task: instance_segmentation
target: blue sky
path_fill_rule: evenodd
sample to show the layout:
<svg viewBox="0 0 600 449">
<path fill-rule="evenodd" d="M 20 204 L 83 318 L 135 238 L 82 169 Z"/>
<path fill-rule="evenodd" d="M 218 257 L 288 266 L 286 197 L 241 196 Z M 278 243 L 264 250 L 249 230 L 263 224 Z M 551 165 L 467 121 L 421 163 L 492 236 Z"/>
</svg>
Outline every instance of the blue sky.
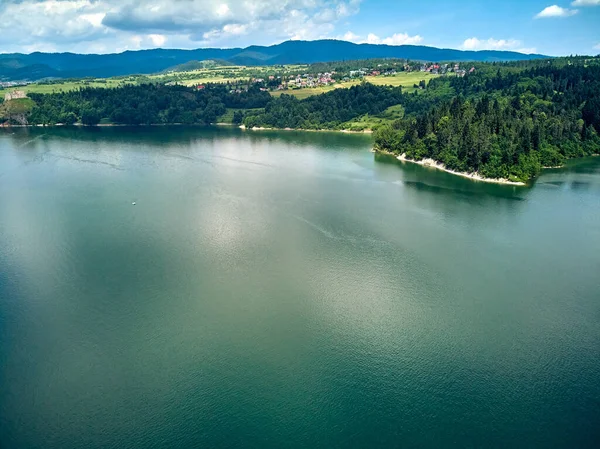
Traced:
<svg viewBox="0 0 600 449">
<path fill-rule="evenodd" d="M 461 0 L 149 0 L 0 0 L 0 52 L 67 51 L 86 53 L 104 53 L 150 48 L 242 47 L 255 44 L 268 45 L 291 39 L 337 38 L 360 43 L 415 44 L 449 48 L 514 50 L 529 53 L 535 52 L 551 55 L 600 54 L 600 0 L 515 0 L 493 1 Z"/>
<path fill-rule="evenodd" d="M 466 40 L 474 38 L 478 40 L 465 44 L 477 47 L 534 49 L 538 52 L 553 55 L 562 55 L 574 53 L 599 54 L 600 50 L 592 48 L 600 43 L 600 1 L 588 1 L 589 5 L 575 6 L 568 2 L 508 0 L 500 1 L 479 1 L 475 0 L 451 1 L 442 0 L 414 2 L 404 1 L 392 2 L 384 0 L 366 0 L 361 5 L 361 12 L 349 20 L 349 28 L 359 35 L 374 31 L 376 35 L 387 36 L 400 31 L 409 35 L 420 35 L 423 39 L 421 43 L 440 47 L 463 48 Z M 561 9 L 553 8 L 538 18 L 541 12 L 554 5 Z"/>
</svg>

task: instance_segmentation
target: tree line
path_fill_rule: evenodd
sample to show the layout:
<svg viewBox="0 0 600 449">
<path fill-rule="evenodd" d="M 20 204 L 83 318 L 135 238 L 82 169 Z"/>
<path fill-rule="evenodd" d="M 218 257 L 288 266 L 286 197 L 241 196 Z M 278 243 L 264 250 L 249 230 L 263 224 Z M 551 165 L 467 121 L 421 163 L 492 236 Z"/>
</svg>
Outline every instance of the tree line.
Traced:
<svg viewBox="0 0 600 449">
<path fill-rule="evenodd" d="M 341 124 L 365 114 L 375 115 L 381 113 L 387 108 L 402 102 L 403 93 L 400 87 L 375 86 L 367 82 L 361 85 L 353 86 L 347 89 L 340 88 L 324 94 L 310 97 L 303 100 L 299 100 L 293 96 L 284 94 L 268 103 L 263 112 L 247 115 L 243 123 L 248 127 L 265 127 L 311 129 L 336 129 Z"/>
<path fill-rule="evenodd" d="M 446 81 L 456 94 L 452 99 L 380 128 L 375 135 L 375 147 L 380 150 L 404 155 L 415 160 L 430 158 L 444 164 L 450 169 L 463 172 L 477 172 L 486 177 L 526 181 L 538 175 L 542 167 L 560 166 L 566 158 L 580 157 L 600 153 L 600 64 L 586 64 L 537 67 L 515 73 L 483 73 L 462 78 L 454 78 Z"/>
<path fill-rule="evenodd" d="M 374 142 L 377 149 L 415 159 L 431 158 L 454 170 L 465 172 L 477 172 L 484 176 L 525 181 L 537 175 L 543 166 L 560 166 L 565 159 L 600 153 L 600 58 L 579 58 L 507 63 L 476 63 L 474 72 L 462 77 L 451 76 L 434 78 L 422 89 L 406 92 L 401 87 L 377 86 L 365 82 L 347 89 L 342 88 L 301 100 L 285 94 L 275 98 L 255 87 L 240 92 L 225 85 L 207 85 L 202 89 L 154 84 L 108 88 L 83 88 L 72 92 L 51 94 L 29 94 L 35 104 L 27 118 L 30 124 L 82 123 L 86 125 L 109 123 L 134 125 L 170 123 L 205 124 L 213 123 L 230 108 L 235 110 L 231 121 L 253 127 L 312 129 L 342 129 L 349 123 L 366 115 L 384 117 L 388 107 L 401 105 L 405 113 L 401 119 L 388 120 L 375 131 Z"/>
<path fill-rule="evenodd" d="M 207 124 L 215 122 L 217 118 L 225 113 L 227 108 L 236 108 L 247 109 L 264 107 L 271 99 L 269 94 L 258 89 L 252 89 L 239 93 L 231 92 L 226 86 L 212 85 L 200 90 L 183 86 L 169 86 L 157 84 L 132 85 L 116 88 L 84 88 L 66 93 L 44 94 L 28 94 L 35 103 L 28 117 L 29 124 L 50 125 L 60 123 L 68 125 L 79 122 L 85 125 L 96 125 L 100 123 L 107 123 L 133 125 L 178 123 L 187 124 Z"/>
</svg>

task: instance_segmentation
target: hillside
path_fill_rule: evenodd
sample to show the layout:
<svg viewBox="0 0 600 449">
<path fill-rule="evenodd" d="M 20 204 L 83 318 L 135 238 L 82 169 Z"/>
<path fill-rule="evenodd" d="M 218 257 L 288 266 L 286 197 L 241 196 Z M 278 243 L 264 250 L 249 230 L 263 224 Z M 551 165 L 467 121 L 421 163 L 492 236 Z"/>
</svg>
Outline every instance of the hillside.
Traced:
<svg viewBox="0 0 600 449">
<path fill-rule="evenodd" d="M 185 72 L 204 69 L 209 69 L 219 67 L 223 67 L 232 66 L 234 63 L 224 60 L 205 60 L 203 61 L 189 61 L 185 63 L 170 67 L 163 71 L 163 73 L 172 72 Z"/>
<path fill-rule="evenodd" d="M 217 60 L 232 64 L 245 65 L 305 64 L 319 62 L 376 58 L 397 58 L 428 61 L 509 61 L 544 58 L 544 55 L 526 55 L 521 53 L 505 51 L 466 51 L 407 45 L 400 46 L 360 44 L 334 40 L 322 40 L 318 41 L 288 41 L 272 46 L 252 46 L 245 48 L 220 49 L 212 48 L 189 50 L 167 49 L 143 50 L 104 55 L 63 53 L 0 54 L 0 81 L 28 80 L 33 81 L 49 77 L 57 78 L 108 77 L 136 74 L 144 74 L 157 73 L 192 61 Z"/>
</svg>

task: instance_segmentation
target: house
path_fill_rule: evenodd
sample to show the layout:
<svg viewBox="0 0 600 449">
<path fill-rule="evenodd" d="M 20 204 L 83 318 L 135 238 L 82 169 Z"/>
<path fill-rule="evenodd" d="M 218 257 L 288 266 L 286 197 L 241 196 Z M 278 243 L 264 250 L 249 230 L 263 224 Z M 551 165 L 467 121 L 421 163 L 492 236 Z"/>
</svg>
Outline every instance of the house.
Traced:
<svg viewBox="0 0 600 449">
<path fill-rule="evenodd" d="M 470 74 L 474 72 L 475 72 L 475 68 L 473 66 L 469 71 Z"/>
<path fill-rule="evenodd" d="M 367 72 L 367 71 L 362 69 L 360 70 L 354 70 L 349 72 L 350 77 L 354 78 L 355 77 L 363 77 Z"/>
<path fill-rule="evenodd" d="M 198 85 L 197 86 L 197 90 L 201 90 L 205 89 L 206 86 L 202 84 Z"/>
</svg>

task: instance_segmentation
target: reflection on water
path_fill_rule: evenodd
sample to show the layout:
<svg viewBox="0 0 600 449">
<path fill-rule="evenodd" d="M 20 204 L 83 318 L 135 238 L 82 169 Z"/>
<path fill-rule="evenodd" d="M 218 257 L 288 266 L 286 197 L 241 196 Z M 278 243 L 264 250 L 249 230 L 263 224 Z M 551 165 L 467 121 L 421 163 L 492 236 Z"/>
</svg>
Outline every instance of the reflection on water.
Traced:
<svg viewBox="0 0 600 449">
<path fill-rule="evenodd" d="M 301 447 L 592 447 L 599 437 L 596 416 L 600 396 L 599 259 L 600 233 L 600 159 L 570 161 L 565 169 L 547 171 L 530 187 L 516 187 L 479 183 L 370 152 L 370 137 L 330 133 L 246 132 L 236 129 L 173 127 L 124 128 L 0 130 L 0 386 L 0 447 Z"/>
</svg>

